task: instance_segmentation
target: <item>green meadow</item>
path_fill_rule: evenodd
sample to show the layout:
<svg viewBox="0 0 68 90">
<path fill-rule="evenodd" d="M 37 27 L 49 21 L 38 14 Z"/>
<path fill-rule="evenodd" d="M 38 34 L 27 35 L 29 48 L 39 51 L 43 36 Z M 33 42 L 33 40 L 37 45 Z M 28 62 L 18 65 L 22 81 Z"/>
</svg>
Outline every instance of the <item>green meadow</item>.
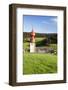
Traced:
<svg viewBox="0 0 68 90">
<path fill-rule="evenodd" d="M 29 50 L 29 42 L 30 44 L 29 39 L 26 40 L 24 40 L 23 48 L 26 50 L 23 55 L 23 73 L 24 75 L 35 74 L 42 74 L 53 73 L 57 73 L 57 54 L 51 53 L 53 54 L 47 53 L 30 53 Z M 49 48 L 47 47 L 53 48 L 57 53 L 57 44 L 51 44 L 48 46 L 43 46 L 41 47 L 46 47 Z M 43 44 L 41 43 L 43 39 L 44 38 L 36 38 L 36 43 L 35 41 L 36 45 L 39 41 L 40 44 L 38 45 L 42 44 L 41 45 Z"/>
<path fill-rule="evenodd" d="M 24 56 L 23 69 L 23 74 L 43 74 L 47 73 L 45 74 L 50 73 L 57 73 L 57 56 L 56 55 L 48 54 L 43 54 L 39 53 L 41 54 L 37 53 L 33 53 L 31 54 L 29 53 L 25 53 Z"/>
</svg>

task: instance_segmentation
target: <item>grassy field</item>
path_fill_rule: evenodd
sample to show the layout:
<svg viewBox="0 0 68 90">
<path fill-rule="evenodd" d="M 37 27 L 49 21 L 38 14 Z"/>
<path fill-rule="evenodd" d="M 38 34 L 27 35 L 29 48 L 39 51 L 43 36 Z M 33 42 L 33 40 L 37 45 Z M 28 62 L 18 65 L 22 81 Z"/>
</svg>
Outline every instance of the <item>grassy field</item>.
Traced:
<svg viewBox="0 0 68 90">
<path fill-rule="evenodd" d="M 24 54 L 24 58 L 23 69 L 23 74 L 39 74 L 52 73 L 57 73 L 57 56 L 56 55 L 46 54 L 35 54 L 37 53 L 33 54 L 28 53 Z"/>
<path fill-rule="evenodd" d="M 42 74 L 53 73 L 57 73 L 57 54 L 55 55 L 56 54 L 43 53 L 44 54 L 40 53 L 29 53 L 29 51 L 26 51 L 23 56 L 24 60 L 23 61 L 23 74 L 27 74 L 25 75 L 32 74 Z M 48 47 L 52 48 L 57 51 L 57 44 L 51 44 L 48 46 L 42 46 L 44 47 Z M 25 41 L 23 45 L 24 49 L 29 49 L 29 41 Z M 36 42 L 35 42 L 37 45 L 37 42 L 41 41 L 45 38 L 36 38 Z"/>
</svg>

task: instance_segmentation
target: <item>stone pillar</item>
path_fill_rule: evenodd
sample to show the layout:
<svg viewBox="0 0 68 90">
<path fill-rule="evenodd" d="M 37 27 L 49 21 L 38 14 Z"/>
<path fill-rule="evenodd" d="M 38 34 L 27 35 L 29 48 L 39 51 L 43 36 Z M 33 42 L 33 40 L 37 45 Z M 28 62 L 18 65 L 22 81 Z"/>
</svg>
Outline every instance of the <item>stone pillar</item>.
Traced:
<svg viewBox="0 0 68 90">
<path fill-rule="evenodd" d="M 35 51 L 35 33 L 32 29 L 32 32 L 30 34 L 30 53 L 34 53 Z"/>
</svg>

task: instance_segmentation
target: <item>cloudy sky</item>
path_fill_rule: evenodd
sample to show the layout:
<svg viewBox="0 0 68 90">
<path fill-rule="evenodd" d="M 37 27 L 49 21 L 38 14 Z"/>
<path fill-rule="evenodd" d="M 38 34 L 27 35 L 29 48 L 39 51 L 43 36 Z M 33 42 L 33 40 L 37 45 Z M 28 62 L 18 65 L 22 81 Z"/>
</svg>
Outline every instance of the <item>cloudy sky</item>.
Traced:
<svg viewBox="0 0 68 90">
<path fill-rule="evenodd" d="M 24 27 L 24 32 L 31 32 L 32 31 L 32 27 L 33 28 L 35 32 L 40 33 L 57 33 L 57 16 L 38 16 L 28 15 L 24 15 L 23 17 L 24 21 L 23 19 L 24 23 L 23 25 Z"/>
</svg>

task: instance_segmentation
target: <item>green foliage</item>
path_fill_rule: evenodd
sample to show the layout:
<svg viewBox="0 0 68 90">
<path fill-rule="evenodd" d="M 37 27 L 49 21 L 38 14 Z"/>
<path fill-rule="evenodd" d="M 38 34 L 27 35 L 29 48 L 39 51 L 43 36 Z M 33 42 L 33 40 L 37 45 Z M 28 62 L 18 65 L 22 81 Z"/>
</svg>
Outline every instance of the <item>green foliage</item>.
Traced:
<svg viewBox="0 0 68 90">
<path fill-rule="evenodd" d="M 33 53 L 35 54 L 29 53 L 24 53 L 24 57 L 23 68 L 23 72 L 24 70 L 23 74 L 39 74 L 52 73 L 57 73 L 57 56 L 56 55 L 48 54 L 43 54 Z"/>
<path fill-rule="evenodd" d="M 42 38 L 42 39 L 39 38 L 37 39 L 36 37 L 36 46 L 40 47 L 45 46 L 49 46 L 50 42 L 50 39 L 46 38 Z M 41 40 L 37 40 L 39 39 L 40 39 Z"/>
<path fill-rule="evenodd" d="M 54 49 L 54 54 L 57 55 L 57 44 L 50 44 L 50 47 Z"/>
<path fill-rule="evenodd" d="M 49 34 L 43 33 L 36 33 L 36 36 L 35 37 L 40 39 L 41 38 L 46 38 L 50 40 L 51 42 L 51 44 L 54 44 L 52 43 L 57 44 L 57 33 L 47 33 Z M 24 40 L 31 41 L 27 39 L 30 38 L 30 32 L 28 33 L 29 32 L 24 32 L 23 35 Z"/>
<path fill-rule="evenodd" d="M 30 43 L 26 42 L 24 43 L 23 44 L 23 48 L 25 49 L 29 49 L 29 44 Z"/>
</svg>

